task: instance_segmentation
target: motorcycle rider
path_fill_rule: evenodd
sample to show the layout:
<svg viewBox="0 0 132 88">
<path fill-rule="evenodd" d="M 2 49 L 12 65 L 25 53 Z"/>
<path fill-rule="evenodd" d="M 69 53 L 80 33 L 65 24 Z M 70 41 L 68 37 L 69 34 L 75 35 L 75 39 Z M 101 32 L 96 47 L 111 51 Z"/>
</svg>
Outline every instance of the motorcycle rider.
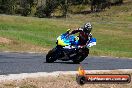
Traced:
<svg viewBox="0 0 132 88">
<path fill-rule="evenodd" d="M 85 24 L 84 25 L 84 26 L 74 30 L 70 32 L 70 29 L 69 31 L 69 35 L 79 33 L 79 37 L 78 35 L 79 38 L 78 45 L 83 46 L 87 45 L 92 37 L 92 34 L 90 33 L 92 29 L 92 26 L 90 22 L 89 22 Z"/>
</svg>

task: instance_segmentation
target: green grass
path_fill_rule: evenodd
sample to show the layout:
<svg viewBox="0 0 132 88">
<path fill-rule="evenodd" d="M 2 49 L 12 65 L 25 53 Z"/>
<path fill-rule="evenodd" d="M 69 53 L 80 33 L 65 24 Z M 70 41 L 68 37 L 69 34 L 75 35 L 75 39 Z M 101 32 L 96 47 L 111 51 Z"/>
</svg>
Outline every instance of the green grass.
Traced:
<svg viewBox="0 0 132 88">
<path fill-rule="evenodd" d="M 68 28 L 72 28 L 71 29 L 79 27 L 88 21 L 92 22 L 93 26 L 93 32 L 92 30 L 93 37 L 97 37 L 97 45 L 91 48 L 90 56 L 91 55 L 99 55 L 99 56 L 103 55 L 108 56 L 127 57 L 132 57 L 132 6 L 131 8 L 132 3 L 128 3 L 121 6 L 114 6 L 109 10 L 103 12 L 90 14 L 85 15 L 81 14 L 71 15 L 70 13 L 68 19 L 61 18 L 59 19 L 53 18 L 52 19 L 44 18 L 24 17 L 16 16 L 0 15 L 0 35 L 1 37 L 5 37 L 12 40 L 17 43 L 9 44 L 0 44 L 0 51 L 7 50 L 11 50 L 11 51 L 15 50 L 20 51 L 22 50 L 25 51 L 30 48 L 30 45 L 33 45 L 38 46 L 44 48 L 51 48 L 55 46 L 55 42 L 58 35 L 65 32 Z M 27 44 L 27 47 L 20 49 L 20 47 L 24 45 L 22 44 Z"/>
</svg>

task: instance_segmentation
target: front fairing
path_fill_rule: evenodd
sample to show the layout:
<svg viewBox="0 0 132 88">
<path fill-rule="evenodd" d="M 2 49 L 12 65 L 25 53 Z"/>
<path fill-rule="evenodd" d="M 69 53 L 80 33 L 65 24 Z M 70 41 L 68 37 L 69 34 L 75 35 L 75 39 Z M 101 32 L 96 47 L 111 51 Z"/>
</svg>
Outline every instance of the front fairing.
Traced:
<svg viewBox="0 0 132 88">
<path fill-rule="evenodd" d="M 57 39 L 57 45 L 63 46 L 65 48 L 70 48 L 68 49 L 73 48 L 74 48 L 78 47 L 79 43 L 78 40 L 80 39 L 76 36 L 72 35 L 68 36 L 68 33 L 63 33 L 65 34 L 61 34 Z M 87 48 L 91 47 L 95 45 L 96 45 L 96 38 L 91 38 L 89 43 L 87 44 Z M 74 45 L 74 46 L 73 47 L 73 45 Z"/>
<path fill-rule="evenodd" d="M 66 46 L 72 45 L 73 44 L 77 44 L 78 41 L 76 37 L 77 36 L 71 35 L 69 37 L 67 33 L 65 33 L 61 35 L 57 38 L 57 45 Z"/>
</svg>

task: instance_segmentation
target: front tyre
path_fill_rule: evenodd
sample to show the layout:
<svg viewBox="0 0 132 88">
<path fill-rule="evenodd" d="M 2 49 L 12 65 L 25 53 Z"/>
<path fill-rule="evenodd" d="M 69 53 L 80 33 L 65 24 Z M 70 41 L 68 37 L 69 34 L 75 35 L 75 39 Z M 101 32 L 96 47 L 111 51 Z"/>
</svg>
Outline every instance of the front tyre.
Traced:
<svg viewBox="0 0 132 88">
<path fill-rule="evenodd" d="M 54 63 L 52 62 L 56 61 L 55 54 L 57 53 L 55 51 L 57 50 L 53 49 L 51 50 L 50 50 L 46 56 L 46 63 Z"/>
</svg>

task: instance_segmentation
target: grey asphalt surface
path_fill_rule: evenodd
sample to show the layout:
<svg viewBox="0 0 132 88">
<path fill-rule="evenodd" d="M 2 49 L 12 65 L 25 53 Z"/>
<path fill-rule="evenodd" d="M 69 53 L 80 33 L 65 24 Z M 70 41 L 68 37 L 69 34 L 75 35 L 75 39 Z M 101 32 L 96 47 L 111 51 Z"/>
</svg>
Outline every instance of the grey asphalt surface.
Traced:
<svg viewBox="0 0 132 88">
<path fill-rule="evenodd" d="M 79 64 L 74 64 L 70 61 L 66 62 L 58 61 L 54 63 L 45 63 L 45 58 L 46 54 L 37 54 L 21 53 L 10 53 L 0 52 L 0 75 L 15 74 L 24 73 L 28 73 L 45 72 L 62 71 L 77 71 Z M 82 62 L 81 63 L 84 69 L 89 70 L 107 70 L 124 69 L 132 69 L 132 59 L 122 58 L 103 57 L 93 57 L 89 56 Z"/>
</svg>

